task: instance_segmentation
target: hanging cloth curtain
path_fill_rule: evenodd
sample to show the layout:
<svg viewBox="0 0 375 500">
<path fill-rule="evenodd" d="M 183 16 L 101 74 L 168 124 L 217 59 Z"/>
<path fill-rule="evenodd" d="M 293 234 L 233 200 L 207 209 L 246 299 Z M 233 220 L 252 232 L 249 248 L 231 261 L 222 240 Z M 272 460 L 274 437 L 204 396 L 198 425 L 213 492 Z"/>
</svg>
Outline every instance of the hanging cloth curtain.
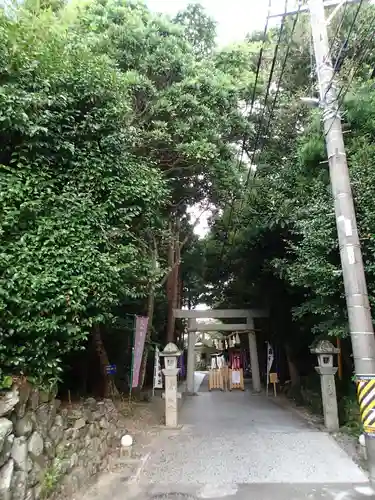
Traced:
<svg viewBox="0 0 375 500">
<path fill-rule="evenodd" d="M 233 352 L 235 353 L 231 353 L 231 366 L 232 370 L 239 370 L 241 367 L 241 354 L 238 352 Z"/>
<path fill-rule="evenodd" d="M 178 357 L 177 365 L 180 370 L 179 373 L 179 374 L 183 379 L 185 376 L 185 368 L 184 357 L 184 353 L 180 353 L 182 354 Z"/>
<path fill-rule="evenodd" d="M 217 362 L 218 368 L 223 368 L 225 364 L 225 362 L 223 356 L 218 356 L 217 358 Z"/>
</svg>

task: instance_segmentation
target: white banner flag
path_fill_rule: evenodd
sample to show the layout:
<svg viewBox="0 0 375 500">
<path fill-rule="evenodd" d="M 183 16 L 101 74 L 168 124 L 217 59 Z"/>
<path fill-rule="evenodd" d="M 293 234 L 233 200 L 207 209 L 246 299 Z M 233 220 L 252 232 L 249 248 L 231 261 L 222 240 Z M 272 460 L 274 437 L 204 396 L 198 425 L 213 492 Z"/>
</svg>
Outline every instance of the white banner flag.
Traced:
<svg viewBox="0 0 375 500">
<path fill-rule="evenodd" d="M 163 387 L 162 368 L 161 370 L 160 354 L 159 349 L 157 346 L 155 349 L 154 374 L 153 385 L 153 388 L 162 389 Z"/>
<path fill-rule="evenodd" d="M 267 344 L 268 349 L 267 354 L 267 379 L 268 377 L 274 361 L 274 352 L 272 347 L 268 341 Z"/>
</svg>

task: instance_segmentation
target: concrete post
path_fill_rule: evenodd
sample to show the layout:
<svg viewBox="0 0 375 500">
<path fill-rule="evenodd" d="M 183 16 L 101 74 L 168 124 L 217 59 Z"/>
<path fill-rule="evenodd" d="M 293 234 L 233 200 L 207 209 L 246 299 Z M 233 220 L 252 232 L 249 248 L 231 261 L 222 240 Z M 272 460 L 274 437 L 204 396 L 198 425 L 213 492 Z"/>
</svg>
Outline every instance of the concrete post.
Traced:
<svg viewBox="0 0 375 500">
<path fill-rule="evenodd" d="M 325 427 L 331 432 L 339 430 L 338 410 L 335 383 L 335 375 L 338 369 L 339 368 L 333 366 L 333 355 L 338 353 L 338 349 L 333 346 L 329 341 L 320 341 L 315 348 L 310 349 L 312 353 L 317 355 L 319 366 L 315 367 L 320 376 L 321 384 L 322 399 Z"/>
<path fill-rule="evenodd" d="M 322 399 L 324 416 L 325 427 L 330 431 L 339 431 L 339 426 L 338 412 L 335 381 L 335 375 L 338 369 L 337 367 L 323 367 L 319 366 L 314 369 L 319 373 L 321 382 Z"/>
<path fill-rule="evenodd" d="M 251 330 L 253 331 L 249 331 L 248 336 L 250 356 L 250 362 L 252 377 L 252 383 L 254 392 L 261 392 L 261 386 L 260 375 L 258 355 L 256 337 L 255 331 Z"/>
<path fill-rule="evenodd" d="M 177 367 L 177 359 L 180 353 L 176 345 L 172 343 L 169 343 L 160 355 L 164 357 L 165 361 L 165 367 L 162 371 L 165 377 L 165 391 L 163 395 L 165 402 L 165 425 L 168 427 L 176 428 L 178 424 L 178 399 L 181 395 L 177 392 L 177 377 L 179 370 Z"/>
<path fill-rule="evenodd" d="M 186 386 L 188 394 L 194 394 L 195 390 L 194 383 L 195 361 L 195 355 L 196 333 L 194 330 L 196 324 L 196 320 L 190 319 L 188 322 L 188 342 L 187 365 L 187 375 L 186 382 L 187 382 Z M 189 330 L 192 329 L 193 331 Z"/>
</svg>

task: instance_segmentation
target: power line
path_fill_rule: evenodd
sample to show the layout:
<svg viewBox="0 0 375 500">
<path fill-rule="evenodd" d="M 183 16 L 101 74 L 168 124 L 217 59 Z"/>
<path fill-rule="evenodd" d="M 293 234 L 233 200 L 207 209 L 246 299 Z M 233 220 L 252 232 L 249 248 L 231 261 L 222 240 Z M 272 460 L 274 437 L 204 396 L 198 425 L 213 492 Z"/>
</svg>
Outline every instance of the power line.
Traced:
<svg viewBox="0 0 375 500">
<path fill-rule="evenodd" d="M 251 104 L 250 110 L 248 116 L 250 117 L 252 114 L 256 96 L 257 83 L 259 78 L 261 64 L 263 56 L 263 52 L 266 42 L 271 9 L 272 0 L 269 0 L 267 17 L 266 18 L 263 34 L 262 43 L 260 50 L 257 64 L 255 80 L 252 93 Z M 235 196 L 232 197 L 230 212 L 225 237 L 224 237 L 221 251 L 220 256 L 220 262 L 222 259 L 225 247 L 225 242 L 228 237 L 228 233 L 233 212 L 235 199 Z M 245 131 L 243 138 L 240 157 L 239 161 L 238 170 L 239 170 L 242 164 L 246 141 L 246 133 Z M 226 207 L 224 204 L 224 214 Z"/>
<path fill-rule="evenodd" d="M 332 56 L 332 50 L 335 44 L 337 38 L 339 38 L 339 34 L 343 24 L 345 17 L 346 11 L 348 6 L 348 2 L 347 1 L 344 5 L 344 7 L 340 22 L 338 23 L 337 24 L 335 32 L 332 38 L 332 40 L 329 48 L 329 52 Z M 336 60 L 337 61 L 338 57 Z"/>
<path fill-rule="evenodd" d="M 265 134 L 267 137 L 271 123 L 273 112 L 277 99 L 283 74 L 287 61 L 290 50 L 290 43 L 291 43 L 298 19 L 299 14 L 307 9 L 301 8 L 301 4 L 299 4 L 299 9 L 295 12 L 296 16 L 293 25 L 290 40 L 288 44 L 286 55 L 284 59 L 278 82 L 276 91 Z M 358 0 L 359 4 L 349 29 L 346 39 L 342 45 L 336 60 L 335 67 L 342 53 L 347 45 L 354 27 L 361 8 L 363 4 L 364 0 Z M 258 134 L 254 150 L 251 161 L 251 166 L 253 164 L 257 150 L 257 144 L 260 137 L 260 131 L 262 130 L 261 126 L 258 130 Z M 336 30 L 335 37 L 336 37 L 339 30 L 343 24 L 345 13 L 348 4 L 346 2 L 344 12 Z M 248 187 L 250 176 L 252 172 L 250 167 L 245 187 L 245 192 Z M 237 230 L 236 226 L 232 240 L 233 243 Z M 240 210 L 242 209 L 244 200 L 242 198 Z M 270 77 L 272 78 L 273 67 L 271 69 L 271 73 Z M 264 148 L 262 148 L 259 154 L 260 157 Z M 333 77 L 329 85 L 331 86 L 333 81 Z M 325 6 L 330 5 L 335 5 L 332 3 L 330 4 L 325 4 Z M 280 31 L 282 31 L 283 23 L 282 23 Z M 255 178 L 256 174 L 254 171 L 253 177 Z M 265 106 L 264 105 L 263 111 L 264 113 Z M 269 85 L 266 89 L 269 90 Z M 276 49 L 279 48 L 277 44 Z M 328 91 L 331 90 L 329 86 Z M 349 2 L 352 3 L 358 3 L 356 2 Z M 278 42 L 280 42 L 280 36 Z M 340 96 L 339 92 L 338 99 Z M 294 14 L 294 12 L 289 14 Z M 284 22 L 285 17 L 283 17 Z M 274 64 L 275 59 L 273 61 Z"/>
<path fill-rule="evenodd" d="M 250 117 L 252 114 L 255 101 L 256 93 L 257 83 L 259 76 L 263 54 L 263 50 L 264 48 L 267 35 L 269 19 L 269 15 L 267 15 L 265 27 L 263 35 L 262 45 L 260 51 L 257 65 L 255 81 L 253 89 L 251 104 L 250 110 L 248 116 Z M 244 135 L 242 143 L 240 163 L 239 168 L 241 164 L 242 164 L 246 141 L 246 133 Z M 232 200 L 230 213 L 229 220 L 231 219 L 234 207 L 235 195 Z M 268 14 L 270 13 L 272 0 L 269 0 L 268 10 Z"/>
<path fill-rule="evenodd" d="M 251 167 L 254 163 L 255 157 L 257 150 L 258 143 L 262 129 L 261 122 L 262 122 L 267 100 L 272 82 L 273 73 L 275 67 L 278 50 L 284 28 L 284 17 L 280 28 L 278 40 L 275 49 L 274 56 L 271 67 L 263 111 L 258 130 L 257 138 L 252 157 L 247 179 L 245 186 L 245 192 L 247 190 L 251 173 L 252 172 Z M 285 70 L 295 30 L 299 16 L 299 10 L 294 20 L 291 32 L 284 59 L 283 60 L 279 77 L 277 81 L 275 94 L 268 120 L 265 132 L 265 137 L 268 136 L 274 111 L 279 93 L 283 75 Z M 238 229 L 236 225 L 232 239 L 232 244 L 234 240 Z M 242 197 L 240 209 L 242 209 L 244 201 Z M 264 148 L 264 143 L 259 154 L 260 157 Z M 253 178 L 255 178 L 256 173 L 254 172 Z M 287 6 L 287 1 L 285 5 L 285 11 Z M 298 7 L 302 7 L 300 3 Z"/>
<path fill-rule="evenodd" d="M 343 52 L 347 50 L 349 41 L 356 22 L 361 9 L 363 5 L 364 0 L 359 0 L 359 5 L 356 11 L 353 19 L 349 28 L 346 38 L 342 44 L 339 52 L 336 58 L 335 64 L 333 68 L 333 75 L 328 85 L 326 93 L 324 97 L 325 98 L 327 94 L 330 90 L 335 78 L 336 73 L 340 71 L 340 68 L 337 72 L 338 62 Z M 344 12 L 342 18 L 341 25 L 343 23 L 345 11 Z M 345 3 L 345 10 L 348 4 L 349 3 Z M 328 53 L 331 54 L 331 46 Z M 345 59 L 345 53 L 344 56 Z M 341 63 L 342 64 L 343 60 Z"/>
<path fill-rule="evenodd" d="M 265 136 L 267 137 L 270 129 L 271 122 L 279 93 L 283 75 L 285 71 L 286 65 L 288 58 L 291 46 L 291 42 L 293 41 L 293 38 L 296 27 L 298 20 L 299 14 L 298 12 L 294 19 L 291 32 L 290 38 L 282 65 L 280 73 L 274 98 L 272 106 L 267 125 L 266 130 Z"/>
<path fill-rule="evenodd" d="M 287 4 L 286 0 L 283 14 L 267 16 L 266 26 L 268 27 L 268 19 L 275 17 L 282 17 L 282 23 L 280 28 L 278 40 L 275 49 L 273 58 L 263 107 L 260 119 L 253 153 L 251 157 L 249 170 L 245 185 L 245 193 L 248 188 L 253 165 L 256 155 L 261 156 L 264 148 L 264 144 L 260 151 L 257 150 L 259 141 L 263 130 L 262 123 L 266 108 L 272 82 L 273 73 L 275 68 L 277 55 L 281 40 L 282 33 L 284 28 L 284 22 L 286 15 L 296 14 L 294 21 L 292 30 L 286 53 L 278 81 L 277 86 L 265 132 L 265 136 L 268 136 L 274 109 L 277 101 L 283 74 L 285 70 L 286 65 L 290 50 L 290 46 L 298 19 L 300 12 L 308 12 L 308 9 L 301 6 L 301 2 L 295 12 L 286 12 Z M 360 3 L 352 22 L 346 40 L 343 44 L 337 58 L 338 61 L 347 44 L 364 0 L 353 0 L 349 3 Z M 225 238 L 223 242 L 220 258 L 222 261 L 226 241 L 228 237 L 229 231 L 232 221 L 234 207 L 235 197 L 233 197 L 229 216 L 227 226 Z M 346 2 L 344 12 L 336 30 L 335 39 L 343 23 L 345 13 L 347 6 Z M 337 1 L 328 1 L 323 5 L 328 6 L 337 5 Z M 244 141 L 241 150 L 241 164 L 243 159 L 244 147 Z M 257 75 L 258 75 L 261 61 L 261 56 L 258 61 Z M 231 240 L 233 243 L 237 230 L 237 226 Z M 241 199 L 241 209 L 243 206 L 244 198 Z M 252 112 L 254 101 L 252 103 L 250 115 Z M 261 54 L 263 53 L 263 45 L 262 43 Z M 255 84 L 254 91 L 257 89 Z M 248 152 L 244 151 L 249 156 Z M 254 179 L 256 174 L 254 173 Z"/>
<path fill-rule="evenodd" d="M 288 16 L 297 14 L 299 12 L 303 13 L 305 12 L 309 12 L 309 7 L 301 7 L 303 8 L 297 10 L 285 12 L 277 14 L 273 14 L 269 17 L 271 18 L 275 18 L 286 17 Z M 340 2 L 337 0 L 326 0 L 324 3 L 324 7 L 326 7 L 337 6 Z M 358 3 L 359 0 L 350 0 L 349 3 Z"/>
<path fill-rule="evenodd" d="M 336 24 L 336 29 L 329 47 L 329 54 L 332 56 L 333 49 L 337 38 L 339 38 L 339 33 L 343 24 L 345 17 L 346 12 L 349 2 L 345 2 L 343 11 L 340 22 Z M 310 58 L 311 78 L 311 82 L 309 87 L 309 91 L 312 95 L 314 84 L 314 78 L 315 72 L 313 66 L 314 65 L 313 60 L 313 51 L 312 32 L 309 38 L 310 50 Z M 336 69 L 339 56 L 337 56 L 334 70 Z"/>
<path fill-rule="evenodd" d="M 271 65 L 270 73 L 267 85 L 262 111 L 260 117 L 258 121 L 258 126 L 254 148 L 253 154 L 251 159 L 248 173 L 245 184 L 245 192 L 247 188 L 249 183 L 249 182 L 253 164 L 259 141 L 262 128 L 262 123 L 266 107 L 272 81 L 273 74 L 276 62 L 277 55 L 283 29 L 284 25 L 284 19 L 283 19 L 277 43 L 275 47 L 274 53 Z M 234 199 L 228 220 L 227 227 L 227 235 L 229 235 L 229 231 L 232 221 L 233 212 L 234 204 L 235 199 Z M 285 0 L 285 12 L 287 7 L 287 0 Z M 245 151 L 248 157 L 250 156 L 246 150 Z"/>
<path fill-rule="evenodd" d="M 341 87 L 336 97 L 336 103 L 338 102 L 341 96 L 342 96 L 341 100 L 337 106 L 336 114 L 339 114 L 345 99 L 346 95 L 350 88 L 355 77 L 363 62 L 372 48 L 371 45 L 367 45 L 367 42 L 371 41 L 373 37 L 372 35 L 373 29 L 372 27 L 375 22 L 375 17 L 374 15 L 370 22 L 370 27 L 361 43 L 359 50 L 361 54 L 356 64 L 352 64 L 348 71 L 352 73 L 350 78 L 346 85 Z M 325 135 L 326 135 L 331 131 L 332 123 L 331 126 Z M 370 34 L 370 40 L 366 37 Z M 364 51 L 361 49 L 365 49 Z"/>
<path fill-rule="evenodd" d="M 277 43 L 275 47 L 273 58 L 271 65 L 270 73 L 267 86 L 266 91 L 263 108 L 262 107 L 262 112 L 260 117 L 258 130 L 255 144 L 247 177 L 245 185 L 245 190 L 247 189 L 251 173 L 251 168 L 254 162 L 255 157 L 260 136 L 262 129 L 262 123 L 265 112 L 268 97 L 269 97 L 270 90 L 273 79 L 273 74 L 276 64 L 277 56 L 278 52 L 284 27 L 284 19 L 283 20 L 279 32 Z M 287 7 L 287 0 L 285 2 L 285 12 Z"/>
</svg>

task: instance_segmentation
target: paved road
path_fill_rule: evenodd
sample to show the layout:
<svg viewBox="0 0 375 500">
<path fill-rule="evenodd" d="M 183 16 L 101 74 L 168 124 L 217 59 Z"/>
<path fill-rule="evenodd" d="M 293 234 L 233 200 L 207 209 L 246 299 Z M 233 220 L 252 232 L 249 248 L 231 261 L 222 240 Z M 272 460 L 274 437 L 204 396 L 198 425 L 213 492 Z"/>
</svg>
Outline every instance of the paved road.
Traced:
<svg viewBox="0 0 375 500">
<path fill-rule="evenodd" d="M 196 373 L 195 388 L 200 395 L 189 397 L 183 405 L 180 421 L 183 429 L 164 431 L 136 480 L 129 486 L 120 475 L 94 497 L 90 496 L 89 500 L 196 500 L 200 498 L 239 500 L 360 500 L 375 499 L 375 494 L 368 486 L 366 476 L 328 434 L 318 431 L 295 413 L 282 408 L 263 395 L 254 395 L 250 392 L 208 392 L 203 374 Z"/>
<path fill-rule="evenodd" d="M 163 498 L 187 500 L 191 498 L 222 498 L 227 496 L 242 500 L 253 498 L 257 500 L 283 499 L 333 499 L 337 500 L 375 498 L 367 483 L 367 477 L 328 434 L 318 431 L 295 413 L 282 408 L 263 395 L 254 395 L 250 392 L 208 392 L 202 375 L 198 373 L 196 377 L 196 389 L 199 395 L 188 398 L 184 404 L 181 414 L 182 430 L 170 431 L 160 443 L 158 450 L 150 456 L 139 479 L 138 498 Z"/>
<path fill-rule="evenodd" d="M 133 494 L 128 494 L 116 497 L 120 500 L 190 500 L 209 499 L 246 500 L 370 500 L 374 498 L 373 491 L 368 486 L 358 485 L 329 484 L 325 485 L 313 483 L 303 484 L 267 483 L 249 483 L 251 484 L 229 485 L 206 485 L 201 487 L 185 486 L 160 486 L 134 487 Z"/>
</svg>

